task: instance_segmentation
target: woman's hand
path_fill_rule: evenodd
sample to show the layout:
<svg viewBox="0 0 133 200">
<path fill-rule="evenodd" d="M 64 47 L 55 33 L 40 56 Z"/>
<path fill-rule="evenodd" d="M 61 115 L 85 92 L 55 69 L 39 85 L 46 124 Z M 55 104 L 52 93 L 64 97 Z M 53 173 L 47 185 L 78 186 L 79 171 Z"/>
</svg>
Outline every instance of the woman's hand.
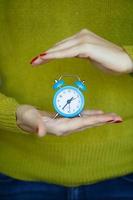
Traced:
<svg viewBox="0 0 133 200">
<path fill-rule="evenodd" d="M 37 133 L 37 135 L 41 137 L 49 133 L 59 136 L 64 136 L 69 134 L 73 132 L 76 132 L 81 131 L 85 129 L 103 125 L 107 124 L 114 123 L 122 122 L 122 118 L 114 113 L 104 113 L 103 111 L 99 110 L 85 110 L 81 113 L 81 117 L 69 118 L 65 118 L 59 117 L 54 119 L 55 113 L 50 113 L 43 111 L 41 111 L 32 106 L 28 105 L 22 105 L 17 108 L 16 115 L 17 121 L 17 125 L 24 130 L 30 133 Z"/>
<path fill-rule="evenodd" d="M 73 58 L 71 57 L 84 58 L 88 59 L 91 61 L 97 66 L 106 71 L 121 73 L 128 73 L 133 72 L 133 63 L 131 59 L 128 55 L 124 50 L 124 49 L 101 37 L 90 31 L 86 29 L 84 29 L 79 32 L 78 33 L 55 44 L 53 47 L 42 53 L 31 61 L 31 64 L 35 66 L 48 62 L 54 59 L 65 58 Z"/>
</svg>

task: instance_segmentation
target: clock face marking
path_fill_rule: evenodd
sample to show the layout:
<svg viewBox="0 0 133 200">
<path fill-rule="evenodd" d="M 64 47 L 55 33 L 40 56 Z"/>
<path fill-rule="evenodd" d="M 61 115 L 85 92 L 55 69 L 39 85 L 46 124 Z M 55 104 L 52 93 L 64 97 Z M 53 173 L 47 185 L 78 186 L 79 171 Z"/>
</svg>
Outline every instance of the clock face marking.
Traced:
<svg viewBox="0 0 133 200">
<path fill-rule="evenodd" d="M 84 99 L 83 95 L 80 90 L 72 86 L 65 86 L 57 91 L 54 97 L 53 103 L 54 103 L 55 110 L 60 114 L 64 116 L 72 117 L 77 115 L 82 111 L 84 104 Z"/>
</svg>

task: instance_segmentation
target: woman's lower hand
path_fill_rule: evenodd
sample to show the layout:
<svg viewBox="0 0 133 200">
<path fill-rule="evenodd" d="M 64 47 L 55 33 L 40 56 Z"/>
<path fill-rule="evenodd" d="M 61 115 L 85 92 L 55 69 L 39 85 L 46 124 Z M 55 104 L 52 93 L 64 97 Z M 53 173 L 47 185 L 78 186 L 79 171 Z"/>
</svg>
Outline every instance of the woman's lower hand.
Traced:
<svg viewBox="0 0 133 200">
<path fill-rule="evenodd" d="M 54 134 L 55 135 L 60 136 L 64 136 L 72 133 L 73 132 L 78 132 L 88 128 L 90 128 L 107 124 L 122 122 L 122 118 L 116 114 L 114 113 L 105 113 L 101 110 L 85 110 L 81 113 L 81 117 L 69 118 L 57 117 L 59 118 L 54 118 L 55 114 L 56 113 L 50 113 L 36 109 L 35 107 L 28 105 L 20 105 L 17 109 L 16 114 L 17 122 L 16 122 L 19 127 L 24 130 L 30 133 L 36 133 L 37 135 L 41 137 L 46 135 L 46 133 Z"/>
<path fill-rule="evenodd" d="M 133 71 L 133 63 L 131 59 L 125 51 L 124 49 L 117 45 L 105 39 L 86 29 L 84 29 L 72 36 L 61 41 L 57 43 L 51 48 L 37 56 L 31 61 L 32 66 L 37 66 L 41 64 L 44 64 L 54 59 L 69 58 L 75 57 L 78 58 L 84 58 L 88 59 L 101 69 L 108 72 L 127 73 L 129 73 Z"/>
</svg>

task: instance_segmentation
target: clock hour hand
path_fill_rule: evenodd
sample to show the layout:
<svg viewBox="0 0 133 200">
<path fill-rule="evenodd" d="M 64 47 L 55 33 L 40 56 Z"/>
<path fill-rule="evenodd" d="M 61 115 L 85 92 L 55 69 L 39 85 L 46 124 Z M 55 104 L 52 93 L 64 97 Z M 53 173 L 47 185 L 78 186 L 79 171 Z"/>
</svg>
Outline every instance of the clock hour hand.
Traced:
<svg viewBox="0 0 133 200">
<path fill-rule="evenodd" d="M 62 109 L 63 109 L 68 105 L 66 104 L 70 104 L 73 99 L 73 97 L 69 99 L 68 98 L 67 102 Z"/>
<path fill-rule="evenodd" d="M 71 98 L 66 102 L 70 103 L 71 103 L 71 102 L 73 99 L 73 97 Z"/>
<path fill-rule="evenodd" d="M 69 105 L 71 102 L 71 101 L 75 100 L 77 97 L 76 98 L 72 97 L 69 101 Z"/>
</svg>

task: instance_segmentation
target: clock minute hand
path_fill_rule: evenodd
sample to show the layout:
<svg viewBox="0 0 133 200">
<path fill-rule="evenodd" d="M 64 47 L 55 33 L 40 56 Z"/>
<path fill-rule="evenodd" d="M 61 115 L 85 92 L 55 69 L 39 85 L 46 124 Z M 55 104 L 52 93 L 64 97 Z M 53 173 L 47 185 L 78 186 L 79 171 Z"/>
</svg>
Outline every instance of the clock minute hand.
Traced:
<svg viewBox="0 0 133 200">
<path fill-rule="evenodd" d="M 68 102 L 67 102 L 62 109 L 63 109 L 67 106 Z"/>
<path fill-rule="evenodd" d="M 74 97 L 71 101 L 75 100 L 77 98 L 79 97 L 76 97 L 75 99 Z"/>
</svg>

